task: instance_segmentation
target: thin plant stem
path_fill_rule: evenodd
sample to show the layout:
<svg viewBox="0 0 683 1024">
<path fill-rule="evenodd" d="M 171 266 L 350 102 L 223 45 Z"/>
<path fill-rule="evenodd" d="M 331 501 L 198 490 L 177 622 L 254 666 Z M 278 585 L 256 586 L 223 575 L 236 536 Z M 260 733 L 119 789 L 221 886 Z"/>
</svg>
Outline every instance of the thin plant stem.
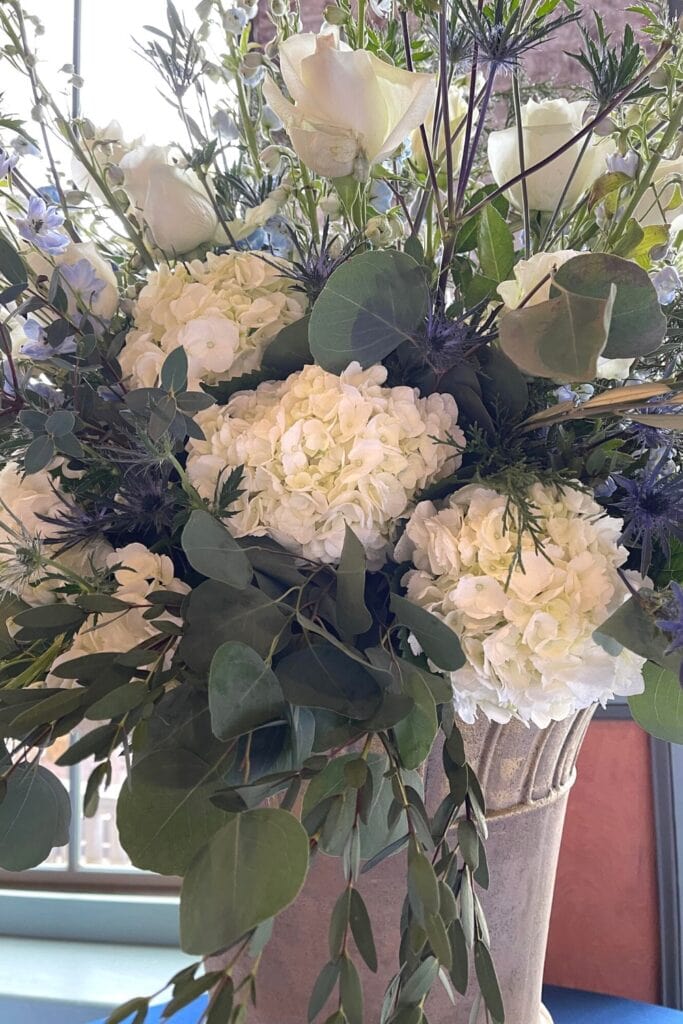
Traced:
<svg viewBox="0 0 683 1024">
<path fill-rule="evenodd" d="M 588 134 L 585 138 L 576 160 L 565 182 L 563 189 L 544 234 L 540 248 L 543 250 L 562 210 L 568 192 L 581 164 L 592 138 L 592 134 Z M 527 181 L 522 183 L 524 188 Z"/>
<path fill-rule="evenodd" d="M 357 49 L 363 49 L 365 45 L 365 29 L 366 7 L 366 0 L 358 0 L 357 36 Z"/>
<path fill-rule="evenodd" d="M 466 213 L 468 217 L 473 216 L 490 203 L 527 177 L 539 171 L 544 169 L 560 156 L 567 152 L 579 141 L 588 135 L 635 91 L 661 61 L 671 48 L 672 44 L 667 41 L 661 47 L 639 75 L 634 79 L 632 83 L 611 100 L 602 110 L 577 133 L 565 143 L 546 157 L 526 169 L 524 174 L 517 174 L 490 193 L 486 197 Z"/>
<path fill-rule="evenodd" d="M 519 74 L 516 69 L 512 78 L 512 91 L 517 135 L 519 164 L 521 173 L 526 171 L 524 136 L 524 129 L 522 119 L 522 112 L 519 79 Z M 525 258 L 529 259 L 531 255 L 531 223 L 528 192 L 528 184 L 525 176 L 521 183 Z"/>
<path fill-rule="evenodd" d="M 454 188 L 453 163 L 449 102 L 446 7 L 447 0 L 442 0 L 441 9 L 439 15 L 439 50 L 440 72 L 439 76 L 445 152 L 445 157 L 447 184 L 447 222 L 450 227 L 454 213 L 454 203 L 455 199 Z"/>
</svg>

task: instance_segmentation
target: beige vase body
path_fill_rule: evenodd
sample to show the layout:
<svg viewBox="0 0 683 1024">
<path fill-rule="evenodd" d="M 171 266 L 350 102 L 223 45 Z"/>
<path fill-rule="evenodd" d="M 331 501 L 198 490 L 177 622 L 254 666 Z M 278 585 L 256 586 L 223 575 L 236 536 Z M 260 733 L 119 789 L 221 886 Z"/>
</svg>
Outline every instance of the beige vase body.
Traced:
<svg viewBox="0 0 683 1024">
<path fill-rule="evenodd" d="M 569 720 L 541 730 L 514 722 L 501 727 L 482 719 L 473 726 L 461 726 L 469 760 L 474 766 L 486 796 L 489 837 L 486 846 L 491 881 L 488 892 L 479 891 L 489 925 L 492 950 L 506 1007 L 506 1024 L 544 1024 L 551 1019 L 541 1005 L 541 989 L 554 882 L 568 796 L 575 777 L 575 761 L 593 712 L 588 710 Z M 309 878 L 297 902 L 279 917 L 259 968 L 257 1006 L 249 1013 L 250 1024 L 306 1024 L 309 995 L 328 956 L 328 927 L 332 908 L 344 885 L 340 860 L 321 855 L 314 860 Z M 404 856 L 396 855 L 362 877 L 359 884 L 370 913 L 379 961 L 378 973 L 371 974 L 357 957 L 365 994 L 364 1024 L 378 1024 L 386 985 L 397 969 L 401 910 L 406 888 Z M 430 1024 L 468 1024 L 478 987 L 472 978 L 467 994 L 451 1004 L 438 980 L 427 1005 Z M 425 780 L 426 798 L 432 810 L 448 789 L 436 750 L 428 765 Z M 476 1024 L 486 1020 L 482 1009 Z"/>
</svg>

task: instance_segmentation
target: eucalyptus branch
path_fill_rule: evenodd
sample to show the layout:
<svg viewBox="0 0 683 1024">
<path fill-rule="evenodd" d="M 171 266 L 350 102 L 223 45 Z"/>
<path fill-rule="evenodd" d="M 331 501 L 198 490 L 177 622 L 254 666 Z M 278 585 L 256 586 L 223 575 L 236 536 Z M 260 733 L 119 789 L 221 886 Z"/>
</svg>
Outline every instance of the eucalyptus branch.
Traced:
<svg viewBox="0 0 683 1024">
<path fill-rule="evenodd" d="M 524 137 L 524 129 L 522 119 L 521 99 L 518 70 L 515 70 L 512 77 L 512 92 L 516 126 L 520 171 L 525 173 L 526 167 Z M 527 180 L 525 176 L 521 183 L 525 257 L 529 259 L 531 252 L 531 224 Z M 568 182 L 557 209 L 559 209 L 569 186 Z"/>
<path fill-rule="evenodd" d="M 616 96 L 570 139 L 547 156 L 530 167 L 526 168 L 525 172 L 517 174 L 494 190 L 467 212 L 468 217 L 474 216 L 494 200 L 527 177 L 547 167 L 559 157 L 570 150 L 579 141 L 587 136 L 634 92 L 650 74 L 672 47 L 672 42 L 666 41 L 637 77 L 624 89 Z"/>
</svg>

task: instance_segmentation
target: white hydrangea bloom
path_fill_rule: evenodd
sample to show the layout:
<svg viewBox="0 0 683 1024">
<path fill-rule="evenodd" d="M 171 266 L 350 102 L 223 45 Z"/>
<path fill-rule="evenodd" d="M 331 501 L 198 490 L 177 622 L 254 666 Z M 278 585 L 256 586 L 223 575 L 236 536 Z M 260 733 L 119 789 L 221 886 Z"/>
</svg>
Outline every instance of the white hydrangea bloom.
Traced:
<svg viewBox="0 0 683 1024">
<path fill-rule="evenodd" d="M 144 612 L 151 606 L 147 596 L 157 589 L 185 594 L 191 588 L 175 577 L 173 562 L 168 556 L 156 554 L 140 543 L 132 543 L 110 552 L 106 560 L 107 567 L 113 570 L 116 587 L 113 596 L 136 606 L 128 611 L 89 616 L 74 637 L 71 648 L 56 658 L 52 666 L 52 672 L 56 666 L 82 656 L 100 653 L 125 653 L 159 634 L 153 622 L 144 618 Z M 179 621 L 165 612 L 164 619 Z M 64 681 L 54 678 L 55 685 L 65 685 Z M 51 686 L 51 674 L 46 681 Z"/>
<path fill-rule="evenodd" d="M 430 501 L 419 504 L 395 550 L 398 560 L 412 560 L 414 567 L 403 578 L 409 599 L 443 619 L 457 634 L 469 663 L 451 675 L 456 709 L 464 721 L 473 722 L 478 708 L 494 721 L 505 722 L 514 717 L 544 727 L 596 702 L 603 703 L 617 694 L 628 695 L 643 692 L 642 659 L 626 650 L 614 657 L 594 641 L 593 633 L 629 595 L 617 571 L 627 558 L 627 550 L 618 543 L 623 523 L 604 514 L 592 497 L 570 487 L 560 491 L 538 483 L 529 493 L 544 528 L 544 553 L 537 553 L 528 534 L 522 536 L 523 564 L 509 573 L 519 536 L 514 529 L 503 529 L 506 497 L 482 486 L 470 485 L 457 492 L 440 511 Z"/>
<path fill-rule="evenodd" d="M 190 442 L 187 469 L 190 480 L 204 498 L 213 498 L 217 485 L 233 467 L 244 466 L 244 494 L 232 507 L 226 525 L 237 537 L 268 535 L 290 550 L 315 561 L 334 563 L 340 559 L 347 524 L 366 549 L 369 567 L 378 568 L 385 562 L 399 518 L 408 514 L 415 497 L 428 484 L 454 471 L 461 459 L 448 437 L 464 447 L 464 437 L 457 425 L 457 406 L 451 395 L 435 394 L 421 399 L 417 390 L 409 387 L 384 387 L 388 371 L 380 365 L 364 370 L 354 362 L 340 377 L 311 364 L 284 381 L 263 383 L 254 391 L 235 394 L 225 407 L 213 406 L 196 417 L 207 440 Z"/>
<path fill-rule="evenodd" d="M 134 387 L 154 387 L 164 358 L 178 346 L 184 347 L 188 355 L 190 388 L 197 390 L 200 382 L 212 384 L 238 377 L 259 367 L 263 351 L 283 327 L 301 318 L 305 312 L 305 298 L 272 262 L 248 252 L 231 252 L 221 255 L 209 253 L 204 261 L 195 260 L 172 267 L 165 264 L 151 273 L 136 302 L 134 313 L 135 327 L 129 334 L 119 357 L 124 376 Z"/>
<path fill-rule="evenodd" d="M 59 525 L 44 522 L 41 516 L 57 517 L 69 509 L 59 488 L 59 481 L 47 469 L 24 477 L 17 462 L 8 462 L 0 471 L 0 593 L 11 592 L 31 606 L 52 603 L 56 598 L 55 591 L 64 585 L 64 580 L 59 578 L 59 566 L 81 576 L 90 577 L 103 566 L 112 546 L 103 540 L 80 544 L 61 551 L 59 544 L 47 544 L 42 542 L 59 539 L 61 531 Z M 46 558 L 59 564 L 50 568 L 43 563 Z"/>
</svg>

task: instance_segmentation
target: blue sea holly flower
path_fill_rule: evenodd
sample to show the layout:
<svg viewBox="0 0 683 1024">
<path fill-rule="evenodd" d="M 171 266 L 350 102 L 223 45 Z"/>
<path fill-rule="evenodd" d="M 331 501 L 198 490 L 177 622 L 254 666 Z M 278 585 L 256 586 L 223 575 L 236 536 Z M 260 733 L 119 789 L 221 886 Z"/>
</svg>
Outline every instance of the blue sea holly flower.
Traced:
<svg viewBox="0 0 683 1024">
<path fill-rule="evenodd" d="M 670 636 L 671 643 L 667 653 L 672 653 L 683 648 L 683 586 L 673 581 L 671 589 L 671 600 L 666 610 L 666 614 L 671 617 L 657 622 L 658 627 Z M 683 661 L 680 670 L 681 681 L 683 684 Z"/>
<path fill-rule="evenodd" d="M 28 209 L 24 217 L 15 218 L 18 231 L 22 238 L 36 246 L 49 255 L 57 255 L 65 251 L 69 244 L 69 237 L 61 230 L 65 219 L 64 214 L 54 206 L 49 206 L 41 197 L 33 196 L 29 201 Z"/>
<path fill-rule="evenodd" d="M 612 477 L 626 495 L 615 505 L 624 513 L 625 527 L 621 540 L 628 546 L 641 546 L 641 574 L 645 576 L 651 562 L 654 545 L 658 544 L 669 558 L 671 540 L 676 539 L 683 540 L 683 475 L 669 468 L 670 449 L 666 449 L 657 460 L 653 460 L 636 478 L 632 479 L 616 473 Z"/>
<path fill-rule="evenodd" d="M 8 150 L 1 146 L 0 147 L 0 180 L 5 179 L 13 169 L 18 161 L 19 158 L 17 154 L 10 153 Z"/>
</svg>

